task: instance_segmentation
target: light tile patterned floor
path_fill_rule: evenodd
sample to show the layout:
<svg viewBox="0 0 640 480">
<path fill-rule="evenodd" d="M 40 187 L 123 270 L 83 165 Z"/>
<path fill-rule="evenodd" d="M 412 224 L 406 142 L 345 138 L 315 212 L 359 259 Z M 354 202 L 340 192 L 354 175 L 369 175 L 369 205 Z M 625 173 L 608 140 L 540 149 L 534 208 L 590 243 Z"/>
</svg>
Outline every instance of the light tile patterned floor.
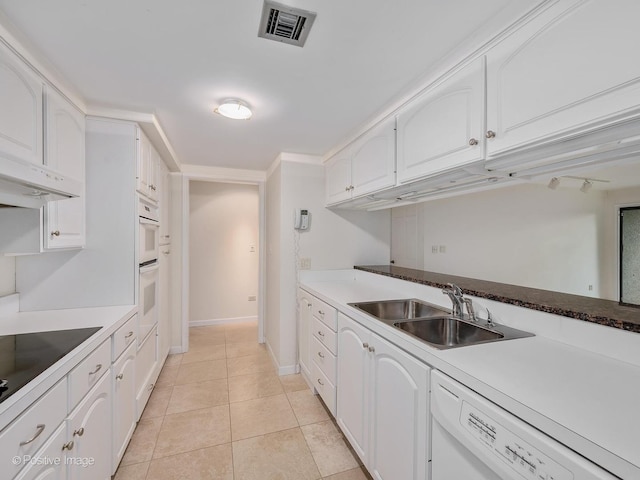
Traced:
<svg viewBox="0 0 640 480">
<path fill-rule="evenodd" d="M 173 355 L 168 358 L 115 477 L 119 480 L 365 480 L 370 479 L 317 396 L 313 395 L 300 375 L 278 376 L 264 346 L 257 343 L 257 325 L 255 322 L 191 328 L 190 333 L 190 351 L 182 355 Z"/>
</svg>

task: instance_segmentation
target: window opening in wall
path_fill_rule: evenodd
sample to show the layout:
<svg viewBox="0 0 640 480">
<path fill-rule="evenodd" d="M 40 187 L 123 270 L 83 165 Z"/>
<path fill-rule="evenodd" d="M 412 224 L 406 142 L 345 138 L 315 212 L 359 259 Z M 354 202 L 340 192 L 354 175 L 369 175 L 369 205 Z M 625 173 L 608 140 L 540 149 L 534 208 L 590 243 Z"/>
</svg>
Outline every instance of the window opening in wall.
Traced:
<svg viewBox="0 0 640 480">
<path fill-rule="evenodd" d="M 620 208 L 619 216 L 620 232 L 619 238 L 620 266 L 620 303 L 624 304 L 640 306 L 640 206 Z"/>
</svg>

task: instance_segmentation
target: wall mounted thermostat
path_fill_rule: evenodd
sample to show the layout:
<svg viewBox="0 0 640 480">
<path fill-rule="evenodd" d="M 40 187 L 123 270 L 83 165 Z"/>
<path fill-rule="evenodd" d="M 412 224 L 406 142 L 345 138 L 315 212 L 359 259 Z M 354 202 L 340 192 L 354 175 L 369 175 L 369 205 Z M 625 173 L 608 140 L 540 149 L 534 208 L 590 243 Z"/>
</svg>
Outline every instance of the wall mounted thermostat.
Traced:
<svg viewBox="0 0 640 480">
<path fill-rule="evenodd" d="M 309 227 L 309 217 L 310 215 L 308 209 L 296 209 L 295 212 L 294 228 L 298 230 L 307 230 Z"/>
</svg>

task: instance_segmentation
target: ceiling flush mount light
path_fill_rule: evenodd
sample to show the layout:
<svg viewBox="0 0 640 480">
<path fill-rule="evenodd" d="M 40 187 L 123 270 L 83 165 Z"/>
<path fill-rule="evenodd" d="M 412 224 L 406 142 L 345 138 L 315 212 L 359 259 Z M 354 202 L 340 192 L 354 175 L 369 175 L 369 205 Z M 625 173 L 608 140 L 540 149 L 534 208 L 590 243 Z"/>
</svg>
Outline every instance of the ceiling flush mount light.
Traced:
<svg viewBox="0 0 640 480">
<path fill-rule="evenodd" d="M 221 105 L 213 111 L 225 117 L 238 120 L 246 120 L 251 118 L 252 112 L 248 106 L 243 102 L 239 100 L 235 99 L 229 99 L 224 101 Z"/>
<path fill-rule="evenodd" d="M 559 186 L 560 182 L 560 181 L 557 177 L 553 177 L 549 182 L 550 183 L 546 186 L 549 188 L 553 190 L 554 190 Z"/>
</svg>

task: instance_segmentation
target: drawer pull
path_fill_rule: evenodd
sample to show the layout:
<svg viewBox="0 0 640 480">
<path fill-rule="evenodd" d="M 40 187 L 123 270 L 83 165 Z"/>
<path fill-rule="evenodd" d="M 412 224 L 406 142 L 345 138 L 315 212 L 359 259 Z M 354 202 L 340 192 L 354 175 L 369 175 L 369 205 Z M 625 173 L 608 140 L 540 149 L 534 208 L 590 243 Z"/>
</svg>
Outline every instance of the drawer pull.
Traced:
<svg viewBox="0 0 640 480">
<path fill-rule="evenodd" d="M 97 373 L 97 372 L 101 370 L 102 366 L 102 364 L 97 364 L 95 370 L 91 372 L 89 372 L 89 375 L 93 375 Z"/>
<path fill-rule="evenodd" d="M 369 345 L 368 343 L 364 343 L 362 344 L 363 348 L 367 349 L 368 347 L 369 349 Z"/>
<path fill-rule="evenodd" d="M 124 375 L 122 374 L 124 373 L 121 373 L 115 376 L 117 377 L 114 377 L 118 380 L 122 380 Z"/>
<path fill-rule="evenodd" d="M 325 336 L 323 332 L 319 330 L 318 333 L 319 336 L 323 337 Z"/>
<path fill-rule="evenodd" d="M 69 441 L 63 445 L 62 450 L 72 450 L 74 445 L 74 443 L 73 441 Z"/>
<path fill-rule="evenodd" d="M 371 346 L 369 346 L 368 349 L 368 351 L 373 353 L 374 351 L 375 353 L 375 348 Z"/>
<path fill-rule="evenodd" d="M 29 444 L 36 440 L 42 433 L 45 429 L 46 424 L 39 424 L 36 426 L 37 430 L 36 434 L 31 438 L 28 440 L 20 442 L 20 446 L 28 445 Z"/>
<path fill-rule="evenodd" d="M 318 310 L 319 315 L 325 316 L 323 315 L 325 314 L 322 310 Z"/>
<path fill-rule="evenodd" d="M 84 427 L 79 428 L 81 429 L 75 430 L 74 430 L 73 434 L 74 438 L 76 436 L 83 436 L 84 432 Z"/>
<path fill-rule="evenodd" d="M 319 352 L 317 353 L 320 358 L 325 358 L 324 354 L 321 352 Z"/>
<path fill-rule="evenodd" d="M 321 384 L 319 385 L 324 386 L 324 383 L 320 380 L 322 379 L 317 379 L 318 384 Z"/>
<path fill-rule="evenodd" d="M 127 339 L 133 336 L 134 332 L 133 331 L 129 331 L 131 332 L 128 332 L 127 336 L 126 334 L 124 338 Z"/>
</svg>

